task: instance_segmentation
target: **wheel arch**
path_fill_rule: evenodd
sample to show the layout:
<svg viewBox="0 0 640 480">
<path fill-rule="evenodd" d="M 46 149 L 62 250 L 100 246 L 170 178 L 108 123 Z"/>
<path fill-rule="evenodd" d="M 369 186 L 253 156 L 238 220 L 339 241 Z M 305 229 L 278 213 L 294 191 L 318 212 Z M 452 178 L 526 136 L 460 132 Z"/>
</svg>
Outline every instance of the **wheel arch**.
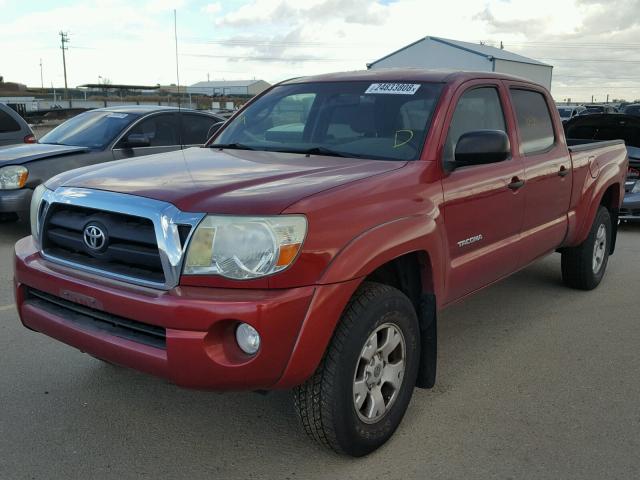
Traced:
<svg viewBox="0 0 640 480">
<path fill-rule="evenodd" d="M 442 277 L 439 261 L 442 257 L 440 250 L 441 241 L 437 235 L 434 220 L 423 216 L 403 218 L 371 229 L 356 238 L 338 253 L 323 275 L 300 331 L 297 341 L 288 364 L 275 388 L 287 388 L 301 383 L 311 376 L 318 366 L 329 344 L 346 306 L 361 283 L 366 280 L 375 281 L 395 287 L 407 295 L 415 307 L 421 330 L 421 352 L 421 365 L 417 386 L 431 387 L 435 379 L 435 359 L 436 299 Z"/>
</svg>

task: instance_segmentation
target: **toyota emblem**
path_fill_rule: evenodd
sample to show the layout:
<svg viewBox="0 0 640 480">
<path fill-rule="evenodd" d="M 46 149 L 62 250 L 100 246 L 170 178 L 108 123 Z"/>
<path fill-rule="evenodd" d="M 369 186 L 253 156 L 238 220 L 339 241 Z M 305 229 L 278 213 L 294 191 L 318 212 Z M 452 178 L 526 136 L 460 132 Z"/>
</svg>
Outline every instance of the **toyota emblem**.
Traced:
<svg viewBox="0 0 640 480">
<path fill-rule="evenodd" d="M 93 252 L 98 252 L 102 250 L 105 246 L 107 242 L 107 237 L 105 231 L 99 226 L 95 224 L 88 224 L 84 229 L 83 235 L 83 239 L 86 246 Z"/>
</svg>

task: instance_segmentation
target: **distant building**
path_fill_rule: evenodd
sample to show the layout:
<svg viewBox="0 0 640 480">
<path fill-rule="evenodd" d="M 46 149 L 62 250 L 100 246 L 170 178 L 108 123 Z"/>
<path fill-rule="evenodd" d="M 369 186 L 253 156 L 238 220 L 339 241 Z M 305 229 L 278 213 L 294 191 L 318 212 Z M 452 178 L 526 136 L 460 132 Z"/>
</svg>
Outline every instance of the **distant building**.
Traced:
<svg viewBox="0 0 640 480">
<path fill-rule="evenodd" d="M 495 72 L 509 74 L 529 79 L 550 89 L 551 85 L 553 66 L 502 49 L 479 44 L 428 36 L 366 65 L 370 69 L 393 68 L 409 68 L 442 69 Z"/>
<path fill-rule="evenodd" d="M 190 86 L 186 87 L 186 93 L 214 96 L 254 96 L 262 92 L 272 85 L 262 80 L 237 80 L 235 81 L 204 81 L 196 83 Z"/>
</svg>

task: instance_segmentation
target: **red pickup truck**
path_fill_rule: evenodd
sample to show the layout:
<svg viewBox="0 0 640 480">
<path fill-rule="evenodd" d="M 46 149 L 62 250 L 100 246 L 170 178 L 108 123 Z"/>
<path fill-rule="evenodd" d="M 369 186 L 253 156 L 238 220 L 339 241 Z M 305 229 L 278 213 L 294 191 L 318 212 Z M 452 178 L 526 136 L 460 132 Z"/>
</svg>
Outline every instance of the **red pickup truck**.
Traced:
<svg viewBox="0 0 640 480">
<path fill-rule="evenodd" d="M 415 387 L 432 387 L 436 371 L 436 312 L 552 252 L 561 252 L 563 281 L 570 287 L 588 290 L 599 285 L 615 246 L 617 221 L 628 165 L 625 147 L 621 140 L 568 146 L 552 98 L 544 88 L 521 79 L 489 73 L 453 73 L 393 70 L 342 73 L 284 81 L 257 97 L 222 126 L 206 147 L 84 168 L 55 177 L 35 192 L 32 204 L 32 236 L 18 241 L 15 251 L 15 285 L 18 310 L 24 325 L 107 361 L 163 377 L 181 386 L 217 390 L 261 390 L 294 388 L 294 402 L 307 434 L 335 451 L 355 456 L 365 455 L 383 444 L 400 424 Z"/>
</svg>

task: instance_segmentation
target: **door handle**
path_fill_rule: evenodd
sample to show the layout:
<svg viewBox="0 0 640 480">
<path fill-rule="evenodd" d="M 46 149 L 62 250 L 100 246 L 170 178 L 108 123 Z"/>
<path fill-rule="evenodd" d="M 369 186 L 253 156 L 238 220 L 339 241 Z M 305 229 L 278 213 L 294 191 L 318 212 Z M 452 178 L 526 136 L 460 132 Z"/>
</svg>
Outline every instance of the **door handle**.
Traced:
<svg viewBox="0 0 640 480">
<path fill-rule="evenodd" d="M 561 178 L 562 177 L 569 175 L 570 171 L 571 170 L 567 169 L 563 164 L 559 169 L 558 174 Z"/>
<path fill-rule="evenodd" d="M 507 187 L 513 191 L 516 191 L 523 187 L 526 181 L 522 180 L 521 180 L 517 177 L 513 177 L 511 183 L 508 184 Z"/>
</svg>

